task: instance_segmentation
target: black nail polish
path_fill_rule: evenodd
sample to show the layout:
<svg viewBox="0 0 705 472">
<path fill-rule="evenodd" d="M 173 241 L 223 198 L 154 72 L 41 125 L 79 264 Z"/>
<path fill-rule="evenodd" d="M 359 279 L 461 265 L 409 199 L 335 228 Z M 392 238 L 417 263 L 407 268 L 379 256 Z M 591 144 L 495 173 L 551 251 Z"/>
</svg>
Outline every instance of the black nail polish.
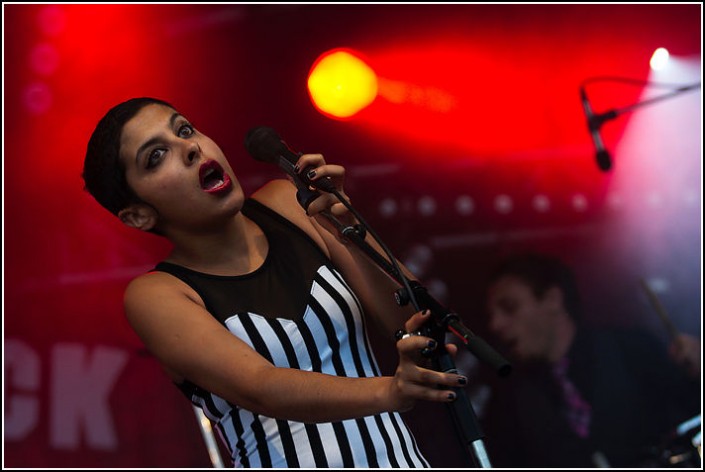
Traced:
<svg viewBox="0 0 705 472">
<path fill-rule="evenodd" d="M 452 401 L 456 399 L 456 394 L 453 392 L 451 392 L 447 394 L 447 399 Z"/>
<path fill-rule="evenodd" d="M 467 383 L 467 378 L 465 377 L 459 377 L 458 379 L 458 383 L 461 385 L 466 385 Z"/>
<path fill-rule="evenodd" d="M 316 172 L 315 170 L 311 170 L 307 173 L 307 177 L 310 179 L 311 179 L 315 178 L 316 174 Z"/>
</svg>

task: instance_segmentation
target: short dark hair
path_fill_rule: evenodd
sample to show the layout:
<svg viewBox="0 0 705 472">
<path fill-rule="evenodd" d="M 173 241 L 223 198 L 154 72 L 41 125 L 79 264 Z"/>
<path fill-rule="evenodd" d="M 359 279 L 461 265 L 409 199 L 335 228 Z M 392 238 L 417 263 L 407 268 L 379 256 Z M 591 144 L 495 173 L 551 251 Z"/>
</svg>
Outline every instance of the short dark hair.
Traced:
<svg viewBox="0 0 705 472">
<path fill-rule="evenodd" d="M 117 215 L 119 211 L 134 203 L 140 203 L 140 199 L 128 185 L 125 174 L 125 169 L 119 158 L 121 134 L 125 123 L 135 116 L 144 107 L 151 104 L 159 104 L 175 109 L 171 104 L 163 100 L 149 97 L 141 97 L 127 100 L 111 108 L 98 123 L 89 140 L 85 157 L 82 175 L 84 182 L 84 189 L 90 193 L 99 203 L 113 214 Z"/>
<path fill-rule="evenodd" d="M 542 298 L 551 287 L 557 287 L 562 291 L 566 310 L 573 319 L 577 321 L 582 318 L 582 307 L 579 292 L 573 271 L 559 259 L 548 255 L 533 253 L 527 253 L 509 257 L 499 264 L 489 278 L 489 283 L 493 283 L 503 276 L 513 276 L 518 278 L 528 285 L 537 298 Z"/>
</svg>

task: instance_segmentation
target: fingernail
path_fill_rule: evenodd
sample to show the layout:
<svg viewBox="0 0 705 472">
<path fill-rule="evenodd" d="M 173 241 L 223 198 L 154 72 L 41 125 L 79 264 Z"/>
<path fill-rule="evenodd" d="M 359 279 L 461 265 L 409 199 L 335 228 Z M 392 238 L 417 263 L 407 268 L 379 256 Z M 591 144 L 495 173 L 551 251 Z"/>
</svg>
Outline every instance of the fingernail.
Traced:
<svg viewBox="0 0 705 472">
<path fill-rule="evenodd" d="M 421 315 L 423 316 L 427 316 L 430 315 L 431 311 L 429 309 L 425 309 L 427 310 L 422 311 Z"/>
<path fill-rule="evenodd" d="M 295 163 L 294 170 L 297 174 L 298 173 L 300 169 L 298 162 L 296 165 Z"/>
<path fill-rule="evenodd" d="M 456 394 L 454 392 L 450 392 L 449 394 L 448 392 L 447 399 L 451 401 L 452 401 L 456 399 Z"/>
<path fill-rule="evenodd" d="M 310 179 L 311 179 L 315 178 L 316 174 L 316 172 L 315 170 L 311 170 L 307 173 L 307 177 Z"/>
<path fill-rule="evenodd" d="M 437 343 L 435 340 L 431 339 L 432 340 L 429 340 L 427 344 L 428 348 L 433 349 L 435 349 L 437 345 Z"/>
<path fill-rule="evenodd" d="M 459 377 L 457 380 L 460 385 L 466 385 L 467 383 L 467 378 L 465 377 Z"/>
</svg>

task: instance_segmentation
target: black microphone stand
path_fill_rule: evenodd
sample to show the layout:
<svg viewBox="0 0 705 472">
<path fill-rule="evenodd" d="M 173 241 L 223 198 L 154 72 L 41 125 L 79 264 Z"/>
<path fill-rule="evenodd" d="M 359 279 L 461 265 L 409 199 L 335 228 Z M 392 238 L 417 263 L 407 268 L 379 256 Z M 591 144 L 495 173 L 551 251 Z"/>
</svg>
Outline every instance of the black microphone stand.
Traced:
<svg viewBox="0 0 705 472">
<path fill-rule="evenodd" d="M 637 108 L 675 97 L 681 94 L 692 90 L 701 88 L 701 83 L 695 83 L 690 85 L 680 86 L 669 92 L 658 96 L 643 100 L 621 108 L 615 108 L 599 114 L 595 114 L 590 119 L 589 125 L 591 129 L 600 129 L 603 124 L 608 121 L 614 119 L 623 114 L 632 111 Z M 625 79 L 605 77 L 606 78 L 596 78 L 592 80 L 586 81 L 581 85 L 581 92 L 584 93 L 584 89 L 586 84 L 591 81 L 604 80 L 619 80 L 633 82 Z"/>
<path fill-rule="evenodd" d="M 422 285 L 415 281 L 409 281 L 402 272 L 396 259 L 379 237 L 363 218 L 341 194 L 327 177 L 313 181 L 307 176 L 307 168 L 299 171 L 295 165 L 302 153 L 295 152 L 270 128 L 260 127 L 250 131 L 246 137 L 245 146 L 255 159 L 276 164 L 290 176 L 297 189 L 296 199 L 308 214 L 308 206 L 321 195 L 318 190 L 333 194 L 354 216 L 359 223 L 351 226 L 343 224 L 328 211 L 320 213 L 331 222 L 340 234 L 356 245 L 375 263 L 402 286 L 395 294 L 396 301 L 401 307 L 410 303 L 419 311 L 429 309 L 432 315 L 430 320 L 422 327 L 421 334 L 433 338 L 439 347 L 433 351 L 421 350 L 424 356 L 431 358 L 434 368 L 439 371 L 457 373 L 453 360 L 445 348 L 445 333 L 450 332 L 457 336 L 472 353 L 495 369 L 500 376 L 508 375 L 511 369 L 510 364 L 481 339 L 464 326 L 457 315 L 437 302 Z M 449 408 L 457 431 L 470 452 L 473 466 L 491 467 L 482 440 L 484 436 L 470 402 L 464 390 L 455 387 L 456 401 L 446 404 Z M 388 260 L 366 242 L 365 237 L 368 232 L 378 243 Z"/>
<path fill-rule="evenodd" d="M 434 339 L 439 347 L 431 353 L 423 353 L 431 358 L 434 369 L 447 373 L 458 373 L 452 358 L 445 348 L 445 333 L 449 332 L 458 337 L 467 348 L 482 361 L 486 362 L 501 376 L 508 375 L 511 370 L 511 365 L 484 341 L 463 325 L 458 316 L 434 299 L 420 283 L 408 280 L 399 268 L 397 261 L 372 229 L 345 198 L 327 182 L 324 186 L 306 179 L 306 185 L 334 194 L 340 202 L 344 204 L 360 223 L 352 226 L 345 225 L 328 212 L 322 213 L 347 239 L 358 246 L 367 256 L 402 286 L 395 294 L 396 301 L 401 307 L 411 302 L 418 311 L 429 309 L 432 315 L 431 319 L 422 329 L 422 334 Z M 484 435 L 466 392 L 460 388 L 455 388 L 456 400 L 447 404 L 457 431 L 464 446 L 468 448 L 473 466 L 487 468 L 491 467 L 483 442 Z M 390 259 L 388 260 L 366 242 L 365 237 L 368 232 L 372 235 Z M 307 189 L 302 186 L 298 187 L 301 193 L 307 196 Z M 299 201 L 309 199 L 296 194 Z"/>
<path fill-rule="evenodd" d="M 681 94 L 701 87 L 701 83 L 699 83 L 689 85 L 680 87 L 668 93 L 654 97 L 620 108 L 613 109 L 603 113 L 595 115 L 592 119 L 593 126 L 600 127 L 605 122 L 615 118 L 627 112 L 629 112 L 637 108 L 648 105 L 677 96 Z"/>
</svg>

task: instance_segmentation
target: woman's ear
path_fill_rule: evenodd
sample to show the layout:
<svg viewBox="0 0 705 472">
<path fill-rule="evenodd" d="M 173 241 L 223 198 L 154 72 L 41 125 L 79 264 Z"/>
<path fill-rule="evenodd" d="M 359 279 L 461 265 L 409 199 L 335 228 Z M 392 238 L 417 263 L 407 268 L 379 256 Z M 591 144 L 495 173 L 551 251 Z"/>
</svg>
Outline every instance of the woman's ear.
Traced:
<svg viewBox="0 0 705 472">
<path fill-rule="evenodd" d="M 151 206 L 141 203 L 133 204 L 119 211 L 118 216 L 122 222 L 128 226 L 144 231 L 150 231 L 156 226 L 158 217 L 155 210 Z"/>
</svg>

